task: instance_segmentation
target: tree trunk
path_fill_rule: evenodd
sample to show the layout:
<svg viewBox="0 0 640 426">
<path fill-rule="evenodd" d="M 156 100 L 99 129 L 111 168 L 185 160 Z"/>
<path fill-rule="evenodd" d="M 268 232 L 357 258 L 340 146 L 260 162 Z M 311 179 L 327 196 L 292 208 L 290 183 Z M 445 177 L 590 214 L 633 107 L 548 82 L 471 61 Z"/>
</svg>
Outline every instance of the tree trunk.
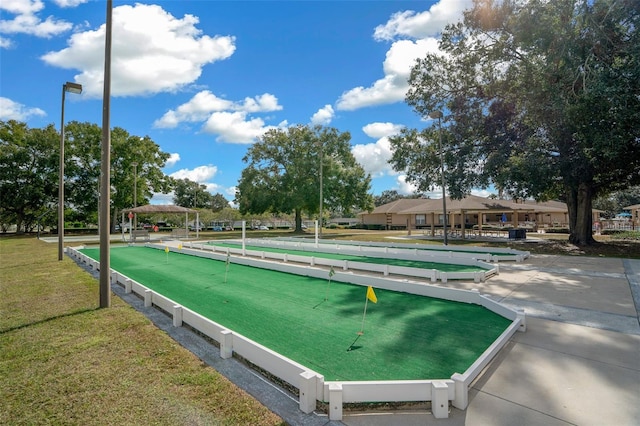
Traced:
<svg viewBox="0 0 640 426">
<path fill-rule="evenodd" d="M 569 228 L 570 232 L 569 239 L 570 243 L 581 246 L 595 243 L 592 232 L 593 217 L 592 216 L 592 203 L 594 191 L 592 186 L 586 183 L 581 183 L 575 188 L 567 188 L 567 204 L 569 216 Z"/>
<path fill-rule="evenodd" d="M 112 212 L 109 214 L 111 214 L 111 218 L 109 229 L 109 233 L 111 234 L 116 232 L 116 226 L 118 223 L 118 216 L 119 212 L 118 208 L 114 208 Z"/>
<path fill-rule="evenodd" d="M 294 232 L 297 233 L 301 233 L 302 231 L 301 222 L 302 224 L 301 211 L 300 209 L 295 209 L 295 228 Z"/>
</svg>

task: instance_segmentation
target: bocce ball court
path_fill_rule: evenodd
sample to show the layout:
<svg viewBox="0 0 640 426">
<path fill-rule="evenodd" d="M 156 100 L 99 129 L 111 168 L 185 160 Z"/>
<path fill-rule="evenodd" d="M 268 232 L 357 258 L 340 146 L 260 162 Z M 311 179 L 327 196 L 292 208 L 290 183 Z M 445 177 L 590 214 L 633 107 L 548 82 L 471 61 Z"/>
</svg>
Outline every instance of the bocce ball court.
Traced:
<svg viewBox="0 0 640 426">
<path fill-rule="evenodd" d="M 481 306 L 374 288 L 378 303 L 366 302 L 367 287 L 330 280 L 315 278 L 194 256 L 183 253 L 139 246 L 111 247 L 111 268 L 176 302 L 323 375 L 327 381 L 385 380 L 409 380 L 447 378 L 456 372 L 464 372 L 507 328 L 512 322 Z M 99 260 L 99 248 L 85 248 L 80 251 L 94 260 Z"/>
</svg>

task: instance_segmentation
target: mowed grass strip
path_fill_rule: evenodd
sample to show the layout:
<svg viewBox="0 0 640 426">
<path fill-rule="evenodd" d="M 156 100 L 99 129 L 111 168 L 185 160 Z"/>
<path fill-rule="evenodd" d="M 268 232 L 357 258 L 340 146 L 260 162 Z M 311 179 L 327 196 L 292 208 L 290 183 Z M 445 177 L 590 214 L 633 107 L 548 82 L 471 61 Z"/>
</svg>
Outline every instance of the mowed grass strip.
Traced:
<svg viewBox="0 0 640 426">
<path fill-rule="evenodd" d="M 114 295 L 111 309 L 98 309 L 98 282 L 66 256 L 62 262 L 57 261 L 57 245 L 44 243 L 33 238 L 0 237 L 0 391 L 0 425 L 64 424 L 100 425 L 105 424 L 144 424 L 165 425 L 188 424 L 245 425 L 284 425 L 280 418 L 178 344 L 143 316 Z"/>
<path fill-rule="evenodd" d="M 329 253 L 298 249 L 294 247 L 279 248 L 275 247 L 257 246 L 245 245 L 245 248 L 251 250 L 278 253 L 294 253 L 303 256 L 314 257 L 338 260 L 344 260 L 376 264 L 387 264 L 396 266 L 409 267 L 431 270 L 432 269 L 444 272 L 478 272 L 487 270 L 480 267 L 447 263 L 431 262 L 419 260 L 398 259 L 359 255 L 355 255 L 340 253 Z M 216 241 L 207 243 L 219 247 L 240 248 L 243 246 L 237 243 Z"/>
<path fill-rule="evenodd" d="M 324 375 L 326 380 L 356 380 L 435 379 L 448 378 L 455 372 L 464 372 L 477 358 L 509 325 L 509 321 L 479 306 L 377 289 L 378 304 L 368 303 L 363 335 L 358 337 L 357 332 L 361 330 L 365 302 L 366 288 L 360 286 L 313 278 L 230 263 L 228 273 L 224 262 L 139 246 L 115 248 L 111 252 L 111 267 L 159 293 Z M 95 259 L 99 258 L 99 249 L 83 249 L 84 253 Z"/>
</svg>

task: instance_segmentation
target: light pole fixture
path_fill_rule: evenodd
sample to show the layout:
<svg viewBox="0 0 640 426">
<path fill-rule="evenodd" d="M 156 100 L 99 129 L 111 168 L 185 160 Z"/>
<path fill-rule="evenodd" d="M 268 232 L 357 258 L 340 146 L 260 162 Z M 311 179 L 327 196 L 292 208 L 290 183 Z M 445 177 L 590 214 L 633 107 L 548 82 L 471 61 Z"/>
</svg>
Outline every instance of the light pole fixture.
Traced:
<svg viewBox="0 0 640 426">
<path fill-rule="evenodd" d="M 59 186 L 58 209 L 58 260 L 63 261 L 64 245 L 64 149 L 65 139 L 64 120 L 65 98 L 66 91 L 67 92 L 78 94 L 82 94 L 82 85 L 80 84 L 70 82 L 66 82 L 62 87 L 61 125 L 60 138 L 59 167 Z"/>
<path fill-rule="evenodd" d="M 443 211 L 443 225 L 444 241 L 444 245 L 448 245 L 447 228 L 447 221 L 446 198 L 445 180 L 444 169 L 443 151 L 442 144 L 442 132 L 441 121 L 443 117 L 443 113 L 437 110 L 430 112 L 429 117 L 433 119 L 438 119 L 439 135 L 439 145 L 440 161 L 441 171 L 442 189 Z"/>
</svg>

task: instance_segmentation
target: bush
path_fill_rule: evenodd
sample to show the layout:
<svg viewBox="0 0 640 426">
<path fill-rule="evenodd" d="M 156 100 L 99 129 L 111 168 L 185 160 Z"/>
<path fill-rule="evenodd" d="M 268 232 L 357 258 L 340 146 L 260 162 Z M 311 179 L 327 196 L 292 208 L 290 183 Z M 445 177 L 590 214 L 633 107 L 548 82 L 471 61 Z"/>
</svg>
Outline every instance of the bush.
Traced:
<svg viewBox="0 0 640 426">
<path fill-rule="evenodd" d="M 634 240 L 640 240 L 640 231 L 617 230 L 613 229 L 608 229 L 601 232 L 602 235 L 608 235 L 613 236 L 611 237 L 615 239 Z"/>
</svg>

